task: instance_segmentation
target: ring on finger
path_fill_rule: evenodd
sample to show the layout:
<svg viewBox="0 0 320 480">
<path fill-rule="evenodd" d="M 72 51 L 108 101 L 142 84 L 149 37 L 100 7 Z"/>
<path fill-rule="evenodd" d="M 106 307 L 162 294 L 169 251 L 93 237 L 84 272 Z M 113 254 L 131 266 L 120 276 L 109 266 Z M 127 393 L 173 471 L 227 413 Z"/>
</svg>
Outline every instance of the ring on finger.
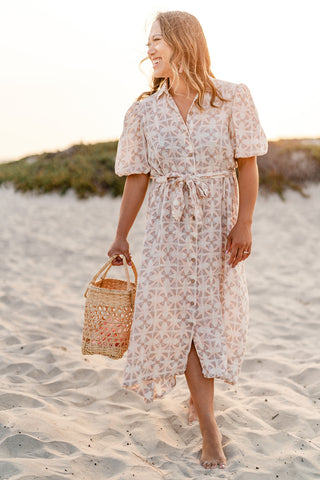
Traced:
<svg viewBox="0 0 320 480">
<path fill-rule="evenodd" d="M 243 251 L 243 254 L 250 254 L 250 251 Z"/>
</svg>

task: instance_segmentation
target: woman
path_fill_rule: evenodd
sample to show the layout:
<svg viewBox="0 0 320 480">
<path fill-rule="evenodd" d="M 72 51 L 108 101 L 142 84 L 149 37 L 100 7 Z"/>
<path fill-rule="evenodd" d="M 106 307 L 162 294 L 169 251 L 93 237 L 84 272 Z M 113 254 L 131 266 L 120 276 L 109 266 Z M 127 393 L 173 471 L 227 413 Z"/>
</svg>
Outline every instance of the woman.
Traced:
<svg viewBox="0 0 320 480">
<path fill-rule="evenodd" d="M 147 403 L 166 394 L 176 384 L 176 375 L 185 374 L 190 393 L 189 422 L 198 418 L 203 439 L 201 463 L 205 468 L 225 468 L 226 461 L 221 442 L 222 437 L 214 417 L 213 401 L 215 377 L 233 385 L 237 380 L 244 353 L 248 321 L 248 302 L 244 263 L 251 251 L 251 225 L 258 187 L 256 156 L 267 153 L 267 142 L 248 88 L 242 84 L 236 84 L 215 79 L 210 68 L 210 58 L 205 38 L 198 20 L 187 12 L 160 12 L 151 28 L 148 43 L 148 55 L 153 67 L 153 84 L 150 92 L 143 93 L 127 111 L 117 153 L 115 169 L 117 175 L 127 175 L 120 211 L 117 233 L 108 255 L 123 254 L 130 263 L 130 254 L 127 236 L 144 199 L 150 178 L 147 220 L 131 335 L 122 386 L 141 394 Z M 113 262 L 116 266 L 123 263 L 119 256 Z M 238 180 L 234 170 L 238 165 Z"/>
</svg>

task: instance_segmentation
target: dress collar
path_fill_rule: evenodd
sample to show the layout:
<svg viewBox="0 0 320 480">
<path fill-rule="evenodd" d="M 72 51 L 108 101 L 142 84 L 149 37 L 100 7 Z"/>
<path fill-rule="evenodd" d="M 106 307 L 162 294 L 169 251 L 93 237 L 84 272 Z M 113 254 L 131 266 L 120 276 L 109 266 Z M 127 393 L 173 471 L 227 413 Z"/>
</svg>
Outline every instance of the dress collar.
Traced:
<svg viewBox="0 0 320 480">
<path fill-rule="evenodd" d="M 169 94 L 168 85 L 168 78 L 165 78 L 161 86 L 157 92 L 156 91 L 156 95 L 157 101 L 163 93 Z M 196 100 L 198 96 L 198 92 L 195 97 L 195 101 Z M 215 77 L 211 77 L 212 80 L 215 81 Z"/>
<path fill-rule="evenodd" d="M 162 86 L 159 89 L 156 93 L 156 97 L 158 100 L 160 96 L 164 93 L 169 94 L 168 87 L 168 79 L 166 78 L 163 82 Z"/>
<path fill-rule="evenodd" d="M 165 94 L 169 95 L 168 84 L 168 78 L 166 78 L 161 86 L 157 92 L 156 91 L 156 95 L 157 101 L 163 93 L 167 93 Z M 194 102 L 197 99 L 198 95 L 198 93 L 196 93 L 196 95 L 194 99 Z"/>
</svg>

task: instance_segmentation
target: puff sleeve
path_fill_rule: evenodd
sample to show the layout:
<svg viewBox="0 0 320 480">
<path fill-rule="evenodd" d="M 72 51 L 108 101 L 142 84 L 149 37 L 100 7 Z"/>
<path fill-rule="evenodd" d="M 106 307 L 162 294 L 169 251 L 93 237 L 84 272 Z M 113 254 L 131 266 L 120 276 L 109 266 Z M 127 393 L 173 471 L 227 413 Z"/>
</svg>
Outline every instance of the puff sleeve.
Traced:
<svg viewBox="0 0 320 480">
<path fill-rule="evenodd" d="M 115 164 L 115 173 L 120 176 L 150 172 L 150 167 L 148 163 L 148 153 L 146 140 L 141 123 L 141 104 L 136 100 L 131 106 L 125 114 L 123 130 L 119 140 Z"/>
<path fill-rule="evenodd" d="M 243 84 L 236 84 L 235 92 L 232 103 L 231 112 L 230 131 L 231 143 L 233 147 L 235 158 L 244 158 L 266 154 L 268 149 L 268 144 L 266 136 L 260 124 L 259 117 L 250 92 L 247 86 Z"/>
</svg>

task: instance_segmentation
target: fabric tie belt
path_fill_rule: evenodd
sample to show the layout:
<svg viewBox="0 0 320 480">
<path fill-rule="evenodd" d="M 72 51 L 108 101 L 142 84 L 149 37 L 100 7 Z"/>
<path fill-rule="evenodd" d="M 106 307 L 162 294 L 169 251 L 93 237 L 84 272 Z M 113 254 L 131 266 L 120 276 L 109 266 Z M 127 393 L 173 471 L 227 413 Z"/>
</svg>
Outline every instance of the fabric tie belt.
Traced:
<svg viewBox="0 0 320 480">
<path fill-rule="evenodd" d="M 235 174 L 235 169 L 231 169 L 214 173 L 208 175 L 204 174 L 196 174 L 198 175 L 188 174 L 184 175 L 177 173 L 172 173 L 165 175 L 151 175 L 150 178 L 154 181 L 161 183 L 173 183 L 177 188 L 177 192 L 172 205 L 172 215 L 178 222 L 181 219 L 184 208 L 184 199 L 183 188 L 185 184 L 187 186 L 194 212 L 195 218 L 199 223 L 202 219 L 203 214 L 202 210 L 200 200 L 208 195 L 208 184 L 202 179 L 212 179 L 230 176 Z"/>
</svg>

